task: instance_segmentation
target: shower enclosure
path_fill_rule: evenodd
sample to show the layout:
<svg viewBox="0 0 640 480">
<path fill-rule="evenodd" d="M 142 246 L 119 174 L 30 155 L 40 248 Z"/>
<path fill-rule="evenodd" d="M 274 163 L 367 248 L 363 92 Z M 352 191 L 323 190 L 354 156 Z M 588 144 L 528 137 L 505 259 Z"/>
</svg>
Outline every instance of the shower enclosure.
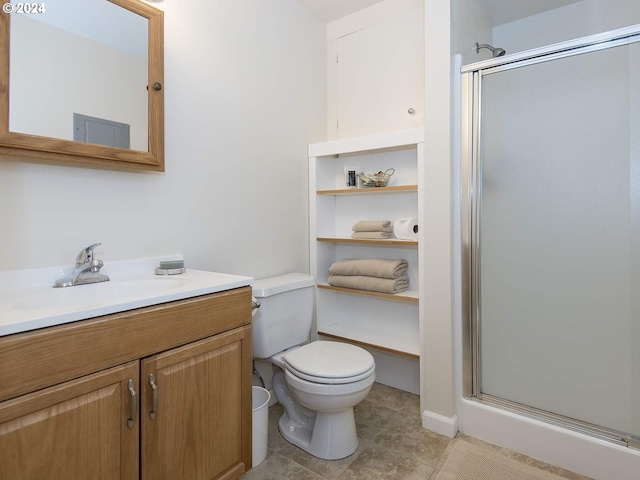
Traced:
<svg viewBox="0 0 640 480">
<path fill-rule="evenodd" d="M 640 27 L 634 27 L 462 67 L 463 108 L 462 209 L 464 356 L 464 395 L 470 398 L 625 445 L 640 449 Z"/>
</svg>

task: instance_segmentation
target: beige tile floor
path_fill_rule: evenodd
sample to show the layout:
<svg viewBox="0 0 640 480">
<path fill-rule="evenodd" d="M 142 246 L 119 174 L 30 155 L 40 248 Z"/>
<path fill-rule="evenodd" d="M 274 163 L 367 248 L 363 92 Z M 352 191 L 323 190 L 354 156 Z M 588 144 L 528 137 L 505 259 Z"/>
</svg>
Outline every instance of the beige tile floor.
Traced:
<svg viewBox="0 0 640 480">
<path fill-rule="evenodd" d="M 460 438 L 476 443 L 485 443 L 461 434 L 453 440 L 422 428 L 419 412 L 419 397 L 409 393 L 380 384 L 375 383 L 367 398 L 354 408 L 360 445 L 352 455 L 344 459 L 335 461 L 319 460 L 285 441 L 278 431 L 277 422 L 282 413 L 282 407 L 278 404 L 271 406 L 269 413 L 269 433 L 267 458 L 259 465 L 242 476 L 242 480 L 412 480 L 416 479 L 425 480 L 434 479 L 440 466 L 445 461 L 447 448 Z M 587 478 L 541 462 L 521 454 L 497 447 L 492 447 L 518 460 L 548 470 L 564 478 L 572 480 L 587 480 Z"/>
</svg>

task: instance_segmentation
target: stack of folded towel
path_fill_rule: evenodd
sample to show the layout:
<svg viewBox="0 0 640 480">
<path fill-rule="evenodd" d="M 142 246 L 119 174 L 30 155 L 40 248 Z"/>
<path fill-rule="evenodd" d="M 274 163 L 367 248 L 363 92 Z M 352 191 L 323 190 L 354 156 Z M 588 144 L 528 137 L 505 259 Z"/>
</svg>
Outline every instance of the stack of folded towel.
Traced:
<svg viewBox="0 0 640 480">
<path fill-rule="evenodd" d="M 406 275 L 409 263 L 404 259 L 344 259 L 330 265 L 328 283 L 334 286 L 393 294 L 403 292 L 409 288 L 409 279 Z"/>
<path fill-rule="evenodd" d="M 389 220 L 373 220 L 371 221 L 358 221 L 352 228 L 353 231 L 352 238 L 367 239 L 376 239 L 393 238 L 393 231 L 392 222 Z"/>
</svg>

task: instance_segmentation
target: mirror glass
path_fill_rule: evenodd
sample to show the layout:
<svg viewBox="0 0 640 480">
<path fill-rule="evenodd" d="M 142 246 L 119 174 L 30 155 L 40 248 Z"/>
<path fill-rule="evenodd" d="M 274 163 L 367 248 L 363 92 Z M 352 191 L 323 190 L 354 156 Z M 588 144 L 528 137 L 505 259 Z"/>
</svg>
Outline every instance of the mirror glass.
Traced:
<svg viewBox="0 0 640 480">
<path fill-rule="evenodd" d="M 148 151 L 148 19 L 107 0 L 82 0 L 82 9 L 76 0 L 57 0 L 45 4 L 45 12 L 11 15 L 10 48 L 9 131 L 66 140 L 72 140 L 144 151 Z"/>
</svg>

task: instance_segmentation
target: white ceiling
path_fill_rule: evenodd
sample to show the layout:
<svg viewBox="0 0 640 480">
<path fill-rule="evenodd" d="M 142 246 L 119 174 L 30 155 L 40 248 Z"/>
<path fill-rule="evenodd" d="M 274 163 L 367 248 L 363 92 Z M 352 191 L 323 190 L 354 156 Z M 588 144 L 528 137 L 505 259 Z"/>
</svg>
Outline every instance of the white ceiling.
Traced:
<svg viewBox="0 0 640 480">
<path fill-rule="evenodd" d="M 327 22 L 332 21 L 378 3 L 383 0 L 295 0 L 313 12 L 318 16 Z"/>
<path fill-rule="evenodd" d="M 570 4 L 582 0 L 477 0 L 485 7 L 488 20 L 492 26 L 496 26 L 549 10 Z M 329 22 L 380 2 L 381 0 L 296 0 L 301 4 L 326 21 Z"/>
</svg>

